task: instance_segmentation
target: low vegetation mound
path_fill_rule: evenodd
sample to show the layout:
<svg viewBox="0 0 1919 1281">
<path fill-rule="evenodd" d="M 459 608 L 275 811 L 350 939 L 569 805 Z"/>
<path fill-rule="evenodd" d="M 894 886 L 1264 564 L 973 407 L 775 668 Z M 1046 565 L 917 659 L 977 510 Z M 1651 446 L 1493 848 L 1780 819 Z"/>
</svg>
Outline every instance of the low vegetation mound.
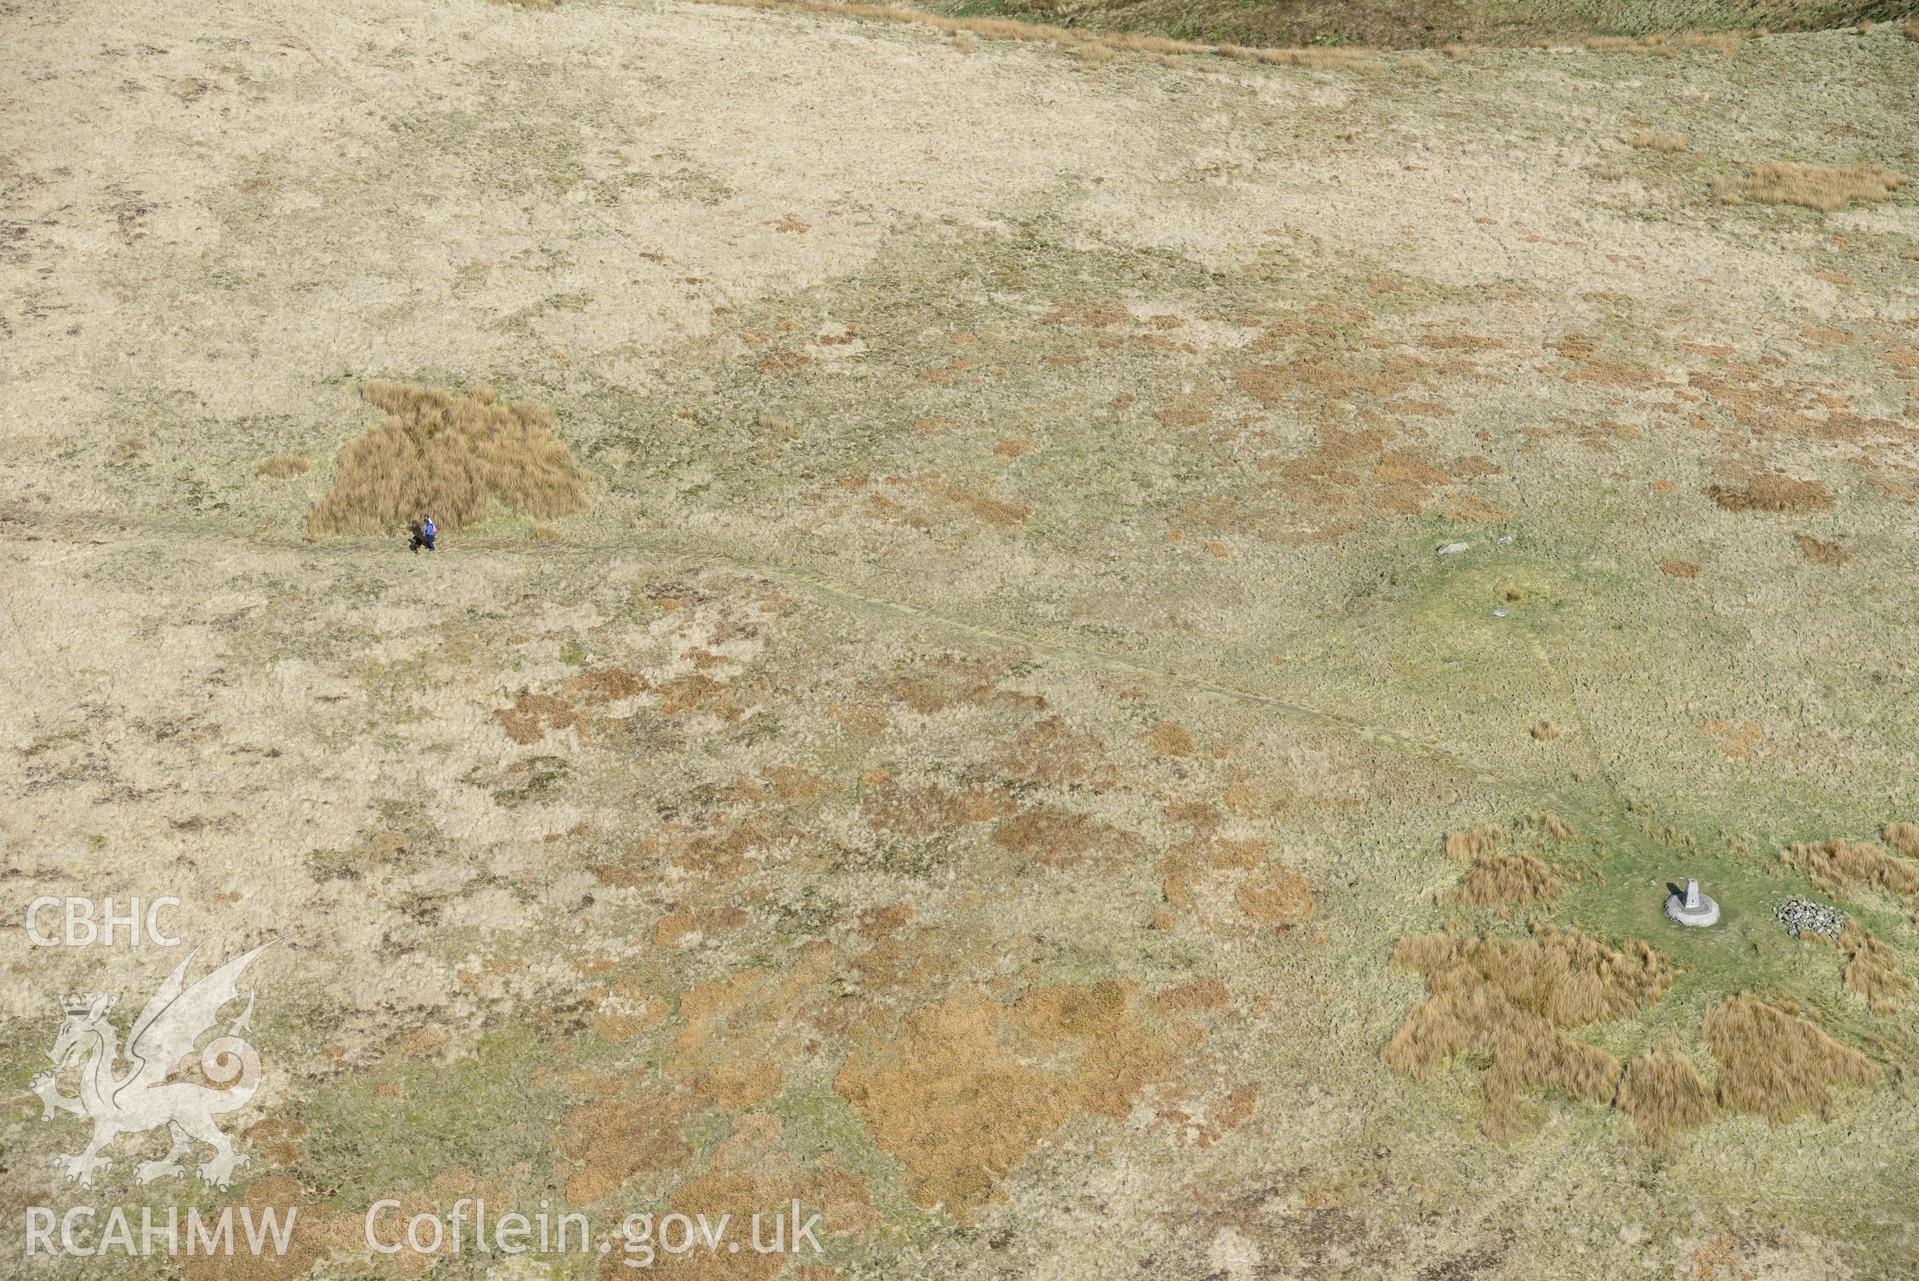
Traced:
<svg viewBox="0 0 1919 1281">
<path fill-rule="evenodd" d="M 1658 998 L 1673 981 L 1673 972 L 1649 946 L 1636 942 L 1619 951 L 1589 936 L 1543 929 L 1533 938 L 1515 941 L 1438 935 L 1401 940 L 1392 959 L 1396 966 L 1425 976 L 1430 997 L 1413 1011 L 1381 1052 L 1388 1065 L 1424 1080 L 1443 1062 L 1469 1052 L 1490 1060 L 1481 1077 L 1486 1108 L 1482 1128 L 1491 1138 L 1507 1137 L 1518 1128 L 1523 1094 L 1555 1091 L 1596 1103 L 1612 1102 L 1621 1079 L 1619 1061 L 1601 1049 L 1566 1036 L 1562 1030 L 1623 1015 Z"/>
<path fill-rule="evenodd" d="M 1717 1094 L 1721 1105 L 1781 1122 L 1804 1110 L 1829 1118 L 1837 1111 L 1830 1092 L 1833 1085 L 1871 1085 L 1879 1079 L 1879 1070 L 1860 1053 L 1833 1040 L 1813 1024 L 1744 993 L 1722 1003 L 1707 1017 L 1702 1036 L 1719 1065 Z"/>
<path fill-rule="evenodd" d="M 489 391 L 464 394 L 394 382 L 374 381 L 364 387 L 362 396 L 389 417 L 343 449 L 333 487 L 308 516 L 309 534 L 382 533 L 408 527 L 424 513 L 431 513 L 442 530 L 456 530 L 484 519 L 494 500 L 528 518 L 557 517 L 583 509 L 587 479 L 556 435 L 552 412 L 529 404 L 497 404 Z"/>
</svg>

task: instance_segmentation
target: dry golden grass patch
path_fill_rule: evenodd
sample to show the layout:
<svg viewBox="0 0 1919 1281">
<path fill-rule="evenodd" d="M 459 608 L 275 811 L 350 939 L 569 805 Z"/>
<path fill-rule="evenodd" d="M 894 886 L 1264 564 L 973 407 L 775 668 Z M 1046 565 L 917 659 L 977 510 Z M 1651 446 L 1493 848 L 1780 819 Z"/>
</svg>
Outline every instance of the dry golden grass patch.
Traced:
<svg viewBox="0 0 1919 1281">
<path fill-rule="evenodd" d="M 1561 736 L 1563 731 L 1559 726 L 1549 720 L 1542 719 L 1534 724 L 1530 731 L 1531 737 L 1538 741 L 1546 742 L 1554 740 Z"/>
<path fill-rule="evenodd" d="M 1743 993 L 1722 1003 L 1706 1019 L 1702 1034 L 1719 1065 L 1718 1098 L 1723 1106 L 1781 1121 L 1808 1109 L 1827 1119 L 1836 1111 L 1829 1089 L 1836 1084 L 1869 1085 L 1879 1080 L 1879 1070 L 1858 1052 L 1835 1041 L 1811 1023 Z"/>
<path fill-rule="evenodd" d="M 1919 17 L 1915 17 L 1907 22 L 1903 28 L 1903 34 L 1907 39 L 1919 42 Z"/>
<path fill-rule="evenodd" d="M 1508 942 L 1485 937 L 1465 939 L 1439 935 L 1401 940 L 1392 963 L 1425 976 L 1431 996 L 1413 1011 L 1382 1051 L 1382 1059 L 1391 1066 L 1423 1079 L 1452 1057 L 1470 1051 L 1491 1059 L 1481 1078 L 1486 1107 L 1482 1128 L 1491 1137 L 1509 1136 L 1518 1127 L 1522 1094 L 1557 1091 L 1589 1102 L 1611 1103 L 1621 1077 L 1618 1061 L 1601 1049 L 1566 1037 L 1562 1030 L 1620 1016 L 1659 997 L 1673 980 L 1673 972 L 1650 947 L 1635 942 L 1618 951 L 1589 936 L 1542 929 L 1532 939 Z"/>
<path fill-rule="evenodd" d="M 1746 166 L 1747 172 L 1738 180 L 1717 180 L 1714 193 L 1727 203 L 1749 202 L 1799 206 L 1825 212 L 1835 211 L 1850 201 L 1883 202 L 1908 179 L 1882 166 L 1825 166 L 1772 162 Z"/>
<path fill-rule="evenodd" d="M 1453 902 L 1472 907 L 1492 907 L 1522 904 L 1549 897 L 1561 888 L 1560 878 L 1551 866 L 1535 855 L 1521 853 L 1516 855 L 1490 854 L 1478 858 L 1464 875 L 1452 897 Z"/>
<path fill-rule="evenodd" d="M 304 458 L 293 455 L 280 455 L 262 462 L 256 469 L 256 475 L 274 479 L 285 479 L 302 474 L 310 470 L 310 463 Z"/>
<path fill-rule="evenodd" d="M 1714 1110 L 1713 1092 L 1699 1076 L 1691 1061 L 1672 1046 L 1663 1046 L 1639 1057 L 1626 1066 L 1614 1103 L 1618 1110 L 1631 1118 L 1643 1139 L 1655 1145 L 1663 1144 L 1680 1131 L 1697 1128 L 1710 1120 Z"/>
<path fill-rule="evenodd" d="M 1898 1010 L 1900 997 L 1912 988 L 1913 982 L 1899 971 L 1896 952 L 1854 923 L 1849 922 L 1840 936 L 1840 945 L 1850 950 L 1849 958 L 1841 973 L 1846 985 L 1866 999 L 1874 1013 L 1890 1013 Z"/>
<path fill-rule="evenodd" d="M 1637 131 L 1624 138 L 1628 145 L 1636 149 L 1672 153 L 1680 152 L 1686 150 L 1689 144 L 1687 139 L 1680 135 L 1655 131 Z"/>
<path fill-rule="evenodd" d="M 1819 889 L 1834 895 L 1852 894 L 1864 889 L 1877 887 L 1899 896 L 1919 894 L 1919 864 L 1898 858 L 1875 843 L 1832 840 L 1818 843 L 1796 843 L 1781 853 L 1781 861 L 1807 875 Z"/>
<path fill-rule="evenodd" d="M 1850 556 L 1839 543 L 1819 539 L 1809 534 L 1795 533 L 1794 540 L 1806 558 L 1833 567 L 1841 567 L 1850 561 Z"/>
<path fill-rule="evenodd" d="M 410 526 L 422 513 L 432 513 L 442 530 L 455 530 L 482 520 L 495 499 L 528 518 L 557 517 L 583 509 L 587 478 L 554 434 L 555 420 L 550 411 L 527 404 L 498 404 L 488 391 L 465 394 L 377 380 L 362 389 L 365 400 L 388 413 L 387 419 L 343 449 L 333 486 L 307 519 L 309 534 L 390 532 Z"/>
</svg>

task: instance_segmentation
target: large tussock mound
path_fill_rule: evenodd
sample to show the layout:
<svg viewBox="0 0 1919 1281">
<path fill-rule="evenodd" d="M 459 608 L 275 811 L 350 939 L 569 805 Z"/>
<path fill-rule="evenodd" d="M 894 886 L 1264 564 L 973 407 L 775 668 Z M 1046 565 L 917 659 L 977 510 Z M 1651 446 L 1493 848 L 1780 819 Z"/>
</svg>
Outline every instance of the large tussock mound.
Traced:
<svg viewBox="0 0 1919 1281">
<path fill-rule="evenodd" d="M 1839 1084 L 1868 1085 L 1877 1081 L 1880 1073 L 1862 1054 L 1838 1043 L 1805 1020 L 1744 994 L 1721 1003 L 1705 1021 L 1702 1035 L 1719 1064 L 1718 1097 L 1723 1106 L 1781 1121 L 1807 1109 L 1829 1119 L 1836 1111 L 1829 1088 Z"/>
<path fill-rule="evenodd" d="M 342 450 L 333 488 L 309 515 L 309 534 L 390 532 L 406 527 L 429 511 L 443 530 L 455 530 L 482 520 L 494 499 L 530 519 L 575 513 L 585 505 L 586 477 L 554 434 L 555 420 L 550 411 L 527 404 L 497 404 L 489 391 L 465 395 L 407 384 L 373 381 L 362 390 L 365 400 L 388 413 L 386 420 Z"/>
<path fill-rule="evenodd" d="M 1643 1138 L 1654 1144 L 1663 1143 L 1680 1131 L 1696 1128 L 1706 1123 L 1715 1111 L 1712 1091 L 1699 1076 L 1690 1060 L 1672 1047 L 1660 1047 L 1632 1061 L 1625 1069 L 1614 1105 L 1633 1120 Z"/>
<path fill-rule="evenodd" d="M 1561 1030 L 1620 1016 L 1659 997 L 1674 977 L 1661 958 L 1642 942 L 1617 951 L 1588 936 L 1544 930 L 1534 939 L 1510 942 L 1431 936 L 1402 940 L 1394 952 L 1394 965 L 1425 975 L 1431 995 L 1408 1018 L 1381 1053 L 1388 1065 L 1422 1078 L 1453 1056 L 1471 1051 L 1491 1059 L 1481 1079 L 1487 1110 L 1481 1127 L 1492 1137 L 1509 1136 L 1519 1125 L 1522 1094 L 1557 1091 L 1592 1102 L 1610 1103 L 1619 1083 L 1620 1065 L 1608 1052 L 1565 1036 Z"/>
</svg>

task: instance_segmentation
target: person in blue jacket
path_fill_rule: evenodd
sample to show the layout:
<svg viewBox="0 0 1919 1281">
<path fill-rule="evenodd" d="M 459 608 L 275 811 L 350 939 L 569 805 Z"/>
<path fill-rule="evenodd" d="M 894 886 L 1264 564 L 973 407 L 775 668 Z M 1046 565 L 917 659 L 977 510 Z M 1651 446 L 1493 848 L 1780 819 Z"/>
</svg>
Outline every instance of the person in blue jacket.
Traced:
<svg viewBox="0 0 1919 1281">
<path fill-rule="evenodd" d="M 437 526 L 430 514 L 424 514 L 413 538 L 410 550 L 416 552 L 422 548 L 431 552 L 436 550 Z"/>
</svg>

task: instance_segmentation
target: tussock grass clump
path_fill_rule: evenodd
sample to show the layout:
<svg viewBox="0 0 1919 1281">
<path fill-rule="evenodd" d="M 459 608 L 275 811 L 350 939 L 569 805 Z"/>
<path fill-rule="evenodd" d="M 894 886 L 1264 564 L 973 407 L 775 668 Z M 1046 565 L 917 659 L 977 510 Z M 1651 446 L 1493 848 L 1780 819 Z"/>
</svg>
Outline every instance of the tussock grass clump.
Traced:
<svg viewBox="0 0 1919 1281">
<path fill-rule="evenodd" d="M 1882 202 L 1907 181 L 1907 177 L 1880 166 L 1822 166 L 1776 162 L 1749 166 L 1739 181 L 1721 180 L 1715 184 L 1716 194 L 1727 203 L 1749 202 L 1798 206 L 1825 212 L 1835 211 L 1850 201 Z"/>
<path fill-rule="evenodd" d="M 1545 832 L 1556 840 L 1569 840 L 1576 839 L 1577 834 L 1571 826 L 1557 814 L 1552 812 L 1530 814 L 1528 820 L 1532 827 Z"/>
<path fill-rule="evenodd" d="M 1919 858 L 1919 824 L 1907 822 L 1896 822 L 1888 824 L 1882 828 L 1881 835 L 1885 843 L 1900 853 L 1910 857 Z"/>
<path fill-rule="evenodd" d="M 1672 153 L 1680 152 L 1686 150 L 1689 144 L 1686 138 L 1680 135 L 1655 131 L 1637 131 L 1624 138 L 1628 145 L 1636 149 Z"/>
<path fill-rule="evenodd" d="M 548 410 L 525 404 L 497 404 L 489 391 L 464 395 L 402 383 L 373 381 L 362 390 L 365 400 L 388 413 L 387 419 L 343 449 L 333 487 L 308 517 L 309 534 L 386 532 L 407 527 L 424 512 L 431 512 L 443 530 L 455 530 L 482 520 L 494 499 L 527 517 L 548 519 L 584 508 L 586 479 L 554 432 L 556 420 Z"/>
<path fill-rule="evenodd" d="M 1809 534 L 1795 533 L 1794 540 L 1806 558 L 1831 567 L 1842 567 L 1850 561 L 1851 557 L 1839 543 L 1819 539 Z"/>
<path fill-rule="evenodd" d="M 1540 858 L 1529 854 L 1506 855 L 1492 854 L 1477 859 L 1461 880 L 1452 900 L 1466 906 L 1477 907 L 1507 906 L 1536 901 L 1558 892 L 1562 883 L 1553 868 Z"/>
<path fill-rule="evenodd" d="M 1381 1051 L 1387 1065 L 1421 1078 L 1429 1077 L 1438 1065 L 1468 1050 L 1490 1058 L 1481 1082 L 1487 1109 L 1481 1127 L 1491 1137 L 1506 1137 L 1518 1127 L 1523 1094 L 1555 1091 L 1596 1103 L 1614 1099 L 1621 1071 L 1617 1060 L 1601 1049 L 1569 1038 L 1561 1030 L 1620 1015 L 1658 998 L 1674 977 L 1661 958 L 1642 942 L 1617 951 L 1588 936 L 1545 929 L 1529 940 L 1506 942 L 1484 937 L 1464 939 L 1440 935 L 1405 939 L 1395 948 L 1393 964 L 1424 975 L 1430 992 Z"/>
<path fill-rule="evenodd" d="M 1632 1119 L 1642 1138 L 1652 1145 L 1663 1145 L 1680 1131 L 1698 1128 L 1710 1120 L 1714 1110 L 1713 1094 L 1689 1060 L 1674 1047 L 1664 1045 L 1637 1058 L 1625 1068 L 1614 1103 L 1617 1109 Z"/>
<path fill-rule="evenodd" d="M 1717 1097 L 1723 1106 L 1781 1121 L 1807 1109 L 1829 1119 L 1836 1111 L 1830 1092 L 1832 1085 L 1871 1085 L 1879 1079 L 1879 1070 L 1860 1053 L 1833 1040 L 1806 1020 L 1787 1013 L 1746 993 L 1722 1002 L 1704 1021 L 1703 1036 L 1719 1065 Z"/>
<path fill-rule="evenodd" d="M 1848 923 L 1840 938 L 1841 945 L 1850 949 L 1849 960 L 1841 972 L 1844 984 L 1865 998 L 1873 1012 L 1880 1014 L 1896 1012 L 1900 998 L 1913 987 L 1913 982 L 1899 971 L 1896 952 L 1854 923 Z"/>
<path fill-rule="evenodd" d="M 1820 843 L 1796 843 L 1781 853 L 1781 861 L 1808 876 L 1816 887 L 1830 894 L 1838 895 L 1851 894 L 1867 888 L 1878 887 L 1900 897 L 1919 893 L 1919 865 L 1896 857 L 1876 843 L 1832 840 Z"/>
<path fill-rule="evenodd" d="M 1508 835 L 1504 829 L 1496 825 L 1483 825 L 1473 829 L 1448 833 L 1445 838 L 1445 852 L 1449 858 L 1463 861 L 1475 858 L 1490 851 Z"/>
<path fill-rule="evenodd" d="M 262 462 L 256 469 L 257 475 L 274 479 L 285 479 L 302 474 L 310 470 L 310 463 L 304 458 L 293 455 L 280 455 Z"/>
<path fill-rule="evenodd" d="M 1775 513 L 1830 511 L 1835 506 L 1831 495 L 1820 483 L 1777 474 L 1765 474 L 1751 478 L 1742 488 L 1717 484 L 1707 486 L 1703 492 L 1721 508 L 1732 511 L 1757 511 Z"/>
</svg>

